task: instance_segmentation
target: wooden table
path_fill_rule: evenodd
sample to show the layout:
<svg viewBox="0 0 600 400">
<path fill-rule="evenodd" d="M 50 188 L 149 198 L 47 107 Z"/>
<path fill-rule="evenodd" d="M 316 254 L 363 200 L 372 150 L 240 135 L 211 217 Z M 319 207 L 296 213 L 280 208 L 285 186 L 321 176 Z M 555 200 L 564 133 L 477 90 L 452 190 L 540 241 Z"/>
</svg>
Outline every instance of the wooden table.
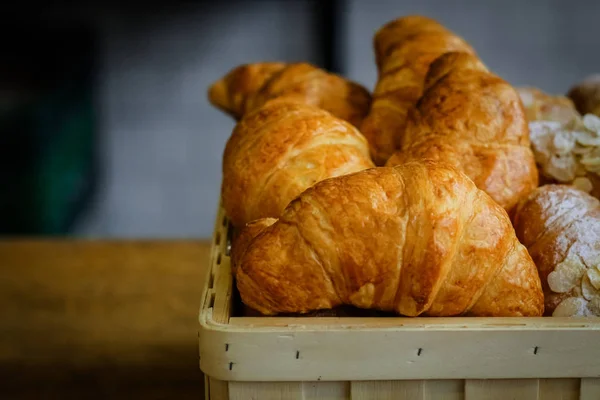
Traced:
<svg viewBox="0 0 600 400">
<path fill-rule="evenodd" d="M 0 241 L 0 398 L 72 398 L 83 399 L 156 398 L 203 399 L 202 376 L 198 366 L 197 334 L 198 330 L 197 315 L 208 259 L 209 243 L 197 241 L 42 241 Z"/>
</svg>

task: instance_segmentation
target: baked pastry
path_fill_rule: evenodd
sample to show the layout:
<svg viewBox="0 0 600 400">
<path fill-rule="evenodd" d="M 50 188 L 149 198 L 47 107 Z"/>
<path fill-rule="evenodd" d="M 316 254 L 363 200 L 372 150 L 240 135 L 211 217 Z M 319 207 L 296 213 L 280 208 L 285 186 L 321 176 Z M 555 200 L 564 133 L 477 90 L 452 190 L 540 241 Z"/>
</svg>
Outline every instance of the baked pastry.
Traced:
<svg viewBox="0 0 600 400">
<path fill-rule="evenodd" d="M 467 53 L 451 52 L 441 56 L 433 62 L 427 76 L 424 93 L 415 108 L 410 111 L 405 132 L 401 137 L 401 149 L 389 159 L 387 165 L 392 166 L 416 159 L 432 159 L 447 162 L 466 173 L 477 185 L 509 212 L 521 198 L 538 186 L 538 174 L 533 153 L 530 147 L 528 124 L 519 95 L 508 83 L 490 72 L 477 57 Z"/>
<path fill-rule="evenodd" d="M 549 184 L 568 184 L 600 199 L 600 118 L 591 114 L 581 115 L 575 108 L 573 101 L 567 97 L 546 94 L 537 88 L 518 88 L 529 121 L 530 139 L 532 148 L 538 168 L 540 185 Z"/>
<path fill-rule="evenodd" d="M 237 120 L 241 119 L 251 106 L 251 98 L 256 95 L 269 79 L 286 67 L 286 64 L 281 62 L 261 62 L 263 63 L 243 64 L 233 69 L 220 79 L 215 82 L 209 87 L 208 94 L 208 98 L 212 105 L 230 115 Z"/>
<path fill-rule="evenodd" d="M 587 114 L 589 113 L 594 114 L 600 117 L 600 74 L 596 74 L 588 77 L 568 91 L 568 97 L 572 99 L 578 111 L 582 114 Z"/>
<path fill-rule="evenodd" d="M 573 118 L 570 122 L 546 121 L 533 121 L 529 122 L 531 143 L 540 174 L 540 180 L 546 183 L 558 183 L 571 185 L 600 199 L 600 118 L 592 114 L 587 114 L 583 117 Z"/>
<path fill-rule="evenodd" d="M 539 185 L 549 184 L 557 182 L 555 175 L 571 174 L 570 165 L 558 165 L 566 163 L 560 162 L 551 162 L 549 155 L 553 150 L 546 149 L 552 140 L 549 135 L 573 125 L 580 125 L 581 117 L 570 98 L 564 96 L 548 94 L 534 87 L 522 87 L 517 89 L 524 106 L 529 125 L 532 148 L 538 167 Z M 578 179 L 577 184 L 582 181 Z"/>
<path fill-rule="evenodd" d="M 238 120 L 248 113 L 259 108 L 271 99 L 284 97 L 288 100 L 292 100 L 319 107 L 358 127 L 368 111 L 371 99 L 370 93 L 363 87 L 340 76 L 329 73 L 308 63 L 272 63 L 259 63 L 239 65 L 209 87 L 209 100 L 215 106 L 231 115 Z"/>
<path fill-rule="evenodd" d="M 367 141 L 354 126 L 317 107 L 283 99 L 271 100 L 259 109 L 245 116 L 236 126 L 225 147 L 223 163 L 222 199 L 225 210 L 233 225 L 240 227 L 251 221 L 264 217 L 278 217 L 290 201 L 313 184 L 324 179 L 358 171 L 374 166 L 370 158 Z"/>
<path fill-rule="evenodd" d="M 374 47 L 379 76 L 373 95 L 373 99 L 369 113 L 361 125 L 361 130 L 369 142 L 373 159 L 377 165 L 383 165 L 398 147 L 398 140 L 404 131 L 408 109 L 413 107 L 421 95 L 425 79 L 430 63 L 442 54 L 451 51 L 461 51 L 475 54 L 473 49 L 461 38 L 451 32 L 434 20 L 420 16 L 407 16 L 390 22 L 381 27 L 374 37 Z"/>
<path fill-rule="evenodd" d="M 483 316 L 540 316 L 543 311 L 543 294 L 535 265 L 524 247 L 518 242 L 507 213 L 466 176 L 451 166 L 431 161 L 408 162 L 395 168 L 381 167 L 322 181 L 311 187 L 290 203 L 278 220 L 265 223 L 263 229 L 255 232 L 256 236 L 237 249 L 236 281 L 243 303 L 265 315 L 284 313 L 304 313 L 321 309 L 329 309 L 345 304 L 361 308 L 395 312 L 407 316 L 449 316 L 460 315 Z"/>
<path fill-rule="evenodd" d="M 235 274 L 236 269 L 240 262 L 243 255 L 243 251 L 247 248 L 250 242 L 261 232 L 267 227 L 278 221 L 276 218 L 267 217 L 254 220 L 249 222 L 242 227 L 242 229 L 237 229 L 236 234 L 231 243 L 231 265 L 232 273 Z"/>
<path fill-rule="evenodd" d="M 524 106 L 528 121 L 554 121 L 562 123 L 570 123 L 572 120 L 580 118 L 580 114 L 577 111 L 572 100 L 565 96 L 551 95 L 544 92 L 539 89 L 532 87 L 523 87 L 517 89 Z"/>
<path fill-rule="evenodd" d="M 537 266 L 545 296 L 545 314 L 556 316 L 600 316 L 600 201 L 582 191 L 563 185 L 546 185 L 535 190 L 517 207 L 513 220 L 516 233 L 519 239 L 527 248 Z"/>
</svg>

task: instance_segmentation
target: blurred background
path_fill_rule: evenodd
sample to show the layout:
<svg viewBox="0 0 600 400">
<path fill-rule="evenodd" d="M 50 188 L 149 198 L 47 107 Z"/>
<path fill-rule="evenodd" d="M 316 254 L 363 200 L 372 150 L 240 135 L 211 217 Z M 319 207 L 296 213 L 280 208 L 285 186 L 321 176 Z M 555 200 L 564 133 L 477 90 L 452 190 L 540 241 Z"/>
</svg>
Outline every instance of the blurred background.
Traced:
<svg viewBox="0 0 600 400">
<path fill-rule="evenodd" d="M 208 85 L 239 64 L 264 60 L 307 61 L 347 76 L 372 89 L 377 78 L 372 48 L 373 32 L 384 23 L 399 16 L 418 13 L 433 17 L 467 39 L 491 69 L 515 85 L 533 85 L 551 93 L 565 93 L 571 85 L 600 69 L 600 53 L 598 49 L 600 6 L 599 1 L 537 0 L 464 0 L 460 1 L 358 0 L 319 1 L 301 0 L 226 0 L 218 1 L 197 1 L 145 2 L 143 7 L 114 5 L 109 2 L 59 3 L 43 6 L 22 2 L 17 6 L 2 6 L 0 69 L 0 235 L 70 235 L 79 237 L 138 238 L 209 238 L 219 198 L 221 158 L 224 145 L 235 123 L 208 104 L 206 93 Z"/>
</svg>

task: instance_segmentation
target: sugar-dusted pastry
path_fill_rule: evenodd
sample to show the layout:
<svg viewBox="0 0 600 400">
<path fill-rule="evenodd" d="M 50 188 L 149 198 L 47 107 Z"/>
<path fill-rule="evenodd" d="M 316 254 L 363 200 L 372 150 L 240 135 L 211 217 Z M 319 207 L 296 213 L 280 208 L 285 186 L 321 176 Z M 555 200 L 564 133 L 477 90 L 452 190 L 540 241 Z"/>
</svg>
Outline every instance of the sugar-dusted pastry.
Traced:
<svg viewBox="0 0 600 400">
<path fill-rule="evenodd" d="M 588 77 L 570 89 L 568 95 L 573 101 L 578 111 L 582 114 L 587 114 L 589 113 L 594 114 L 600 117 L 600 74 L 596 74 Z"/>
<path fill-rule="evenodd" d="M 319 107 L 358 127 L 368 111 L 371 99 L 370 93 L 364 88 L 356 83 L 307 63 L 287 63 L 269 62 L 240 65 L 227 73 L 224 77 L 213 83 L 209 89 L 209 100 L 215 106 L 231 115 L 238 120 L 248 113 L 259 108 L 268 101 L 277 98 L 283 98 Z"/>
<path fill-rule="evenodd" d="M 516 233 L 521 242 L 526 246 L 538 268 L 545 296 L 545 311 L 547 315 L 560 316 L 600 316 L 600 201 L 584 192 L 565 185 L 546 185 L 535 190 L 517 207 L 513 220 Z"/>
<path fill-rule="evenodd" d="M 363 170 L 374 166 L 370 158 L 367 141 L 354 126 L 317 107 L 297 102 L 290 102 L 285 99 L 271 100 L 264 106 L 246 115 L 236 126 L 225 148 L 223 160 L 222 200 L 226 213 L 234 225 L 240 227 L 256 219 L 264 217 L 278 217 L 288 203 L 307 188 L 324 179 Z"/>
<path fill-rule="evenodd" d="M 344 304 L 360 308 L 394 312 L 406 316 L 452 316 L 459 315 L 482 316 L 540 316 L 543 312 L 543 293 L 536 268 L 526 249 L 517 239 L 507 213 L 484 192 L 478 189 L 468 177 L 451 166 L 431 161 L 417 161 L 392 167 L 381 167 L 322 181 L 305 191 L 288 206 L 277 221 L 267 221 L 237 248 L 235 275 L 241 298 L 247 306 L 267 315 L 283 313 L 306 313 L 316 310 L 334 308 Z"/>
<path fill-rule="evenodd" d="M 531 144 L 542 180 L 548 183 L 558 183 L 571 185 L 600 199 L 600 118 L 592 114 L 587 114 L 573 119 L 568 122 L 550 121 L 533 121 L 529 122 Z"/>
<path fill-rule="evenodd" d="M 425 79 L 430 63 L 443 53 L 451 51 L 460 51 L 474 53 L 473 49 L 462 39 L 434 20 L 420 16 L 407 16 L 387 23 L 378 30 L 374 38 L 375 53 L 378 70 L 378 80 L 373 95 L 373 99 L 369 113 L 363 122 L 361 130 L 370 143 L 372 157 L 377 165 L 383 165 L 398 147 L 398 140 L 404 132 L 408 110 L 413 107 L 421 95 Z"/>
<path fill-rule="evenodd" d="M 522 87 L 517 89 L 523 103 L 528 121 L 554 121 L 562 123 L 568 123 L 575 119 L 580 118 L 580 114 L 576 109 L 572 100 L 565 96 L 556 95 L 552 95 L 544 92 L 539 89 L 532 87 Z"/>
<path fill-rule="evenodd" d="M 530 145 L 528 124 L 519 95 L 513 87 L 487 69 L 478 58 L 468 53 L 453 52 L 444 54 L 433 62 L 427 75 L 424 93 L 415 108 L 411 110 L 405 132 L 401 137 L 401 149 L 389 159 L 387 165 L 391 166 L 417 159 L 432 159 L 447 162 L 463 171 L 483 190 L 509 212 L 521 198 L 538 186 L 538 172 Z"/>
</svg>

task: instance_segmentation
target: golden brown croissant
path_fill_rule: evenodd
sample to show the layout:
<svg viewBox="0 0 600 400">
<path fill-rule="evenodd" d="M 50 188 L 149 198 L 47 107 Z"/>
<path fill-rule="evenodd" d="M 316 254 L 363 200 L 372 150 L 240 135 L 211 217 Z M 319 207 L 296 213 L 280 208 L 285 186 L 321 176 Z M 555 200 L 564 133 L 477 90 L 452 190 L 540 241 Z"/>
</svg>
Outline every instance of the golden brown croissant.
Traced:
<svg viewBox="0 0 600 400">
<path fill-rule="evenodd" d="M 352 124 L 358 126 L 368 111 L 371 99 L 370 94 L 365 88 L 355 83 L 307 63 L 257 63 L 238 66 L 212 85 L 209 90 L 209 99 L 212 104 L 238 119 L 244 115 L 260 107 L 270 100 L 276 98 L 284 98 L 319 107 Z"/>
<path fill-rule="evenodd" d="M 288 206 L 276 222 L 268 221 L 254 239 L 245 241 L 245 248 L 238 248 L 236 275 L 238 289 L 245 304 L 267 315 L 279 313 L 304 313 L 314 310 L 332 308 L 342 304 L 385 311 L 393 311 L 406 316 L 449 316 L 460 315 L 485 316 L 540 316 L 543 311 L 543 294 L 535 265 L 524 247 L 518 242 L 507 213 L 465 175 L 445 164 L 428 161 L 407 163 L 393 168 L 381 167 L 322 181 L 305 191 Z"/>
<path fill-rule="evenodd" d="M 600 316 L 600 201 L 583 192 L 565 185 L 546 185 L 535 190 L 518 206 L 513 217 L 514 226 L 517 236 L 527 248 L 538 268 L 545 296 L 545 311 L 547 315 L 562 316 L 584 316 L 593 315 Z"/>
<path fill-rule="evenodd" d="M 243 253 L 253 239 L 267 227 L 278 221 L 276 218 L 266 217 L 267 218 L 262 218 L 249 222 L 240 230 L 236 230 L 237 233 L 232 241 L 231 250 L 231 265 L 232 271 L 235 275 L 235 271 L 241 260 Z"/>
<path fill-rule="evenodd" d="M 506 210 L 511 210 L 520 199 L 537 187 L 538 174 L 533 153 L 530 147 L 528 123 L 518 94 L 508 83 L 490 72 L 475 56 L 465 53 L 445 53 L 433 62 L 426 78 L 425 92 L 415 108 L 410 111 L 406 129 L 401 142 L 401 149 L 389 159 L 387 165 L 391 166 L 415 159 L 433 159 L 447 162 L 466 173 L 478 187 L 486 192 Z"/>
<path fill-rule="evenodd" d="M 220 79 L 212 84 L 209 88 L 208 95 L 209 101 L 216 107 L 229 114 L 233 117 L 238 120 L 247 112 L 250 106 L 249 99 L 257 93 L 265 83 L 284 68 L 286 67 L 286 63 L 276 62 L 262 62 L 264 63 L 245 64 L 233 69 Z"/>
<path fill-rule="evenodd" d="M 373 101 L 368 115 L 361 126 L 361 130 L 370 143 L 372 156 L 377 165 L 383 165 L 397 148 L 397 140 L 404 131 L 408 109 L 413 107 L 422 94 L 425 77 L 431 62 L 444 53 L 451 51 L 461 51 L 474 53 L 473 49 L 463 40 L 432 19 L 419 16 L 408 16 L 387 23 L 375 35 L 374 42 L 379 78 L 373 94 Z"/>
<path fill-rule="evenodd" d="M 223 160 L 222 200 L 225 210 L 234 225 L 239 227 L 253 220 L 264 217 L 278 217 L 288 203 L 308 187 L 321 180 L 373 167 L 366 140 L 354 126 L 317 107 L 285 100 L 273 100 L 258 110 L 247 115 L 238 123 L 226 145 Z"/>
</svg>

